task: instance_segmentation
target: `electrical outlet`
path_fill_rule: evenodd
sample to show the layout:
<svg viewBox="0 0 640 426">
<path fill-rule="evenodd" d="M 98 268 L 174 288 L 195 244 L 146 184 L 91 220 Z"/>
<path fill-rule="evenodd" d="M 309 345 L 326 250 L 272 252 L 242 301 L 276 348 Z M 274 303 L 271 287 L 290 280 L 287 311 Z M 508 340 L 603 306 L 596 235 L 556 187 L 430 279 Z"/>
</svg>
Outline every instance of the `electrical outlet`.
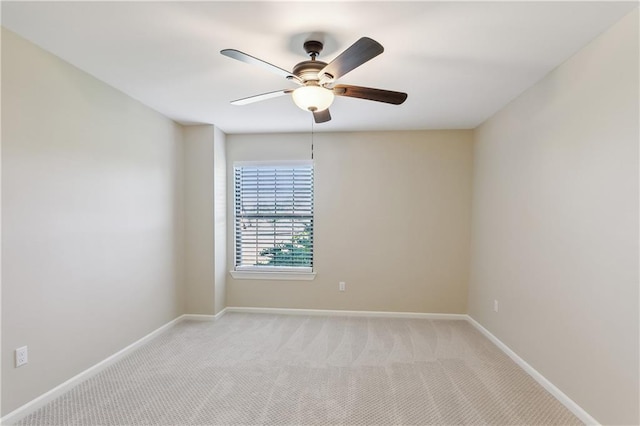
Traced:
<svg viewBox="0 0 640 426">
<path fill-rule="evenodd" d="M 24 347 L 17 348 L 15 351 L 15 366 L 18 367 L 28 363 L 28 350 L 27 346 L 22 346 Z"/>
<path fill-rule="evenodd" d="M 344 282 L 339 282 L 339 291 L 346 291 L 346 283 Z"/>
<path fill-rule="evenodd" d="M 498 300 L 494 300 L 494 311 L 497 312 L 498 312 Z"/>
</svg>

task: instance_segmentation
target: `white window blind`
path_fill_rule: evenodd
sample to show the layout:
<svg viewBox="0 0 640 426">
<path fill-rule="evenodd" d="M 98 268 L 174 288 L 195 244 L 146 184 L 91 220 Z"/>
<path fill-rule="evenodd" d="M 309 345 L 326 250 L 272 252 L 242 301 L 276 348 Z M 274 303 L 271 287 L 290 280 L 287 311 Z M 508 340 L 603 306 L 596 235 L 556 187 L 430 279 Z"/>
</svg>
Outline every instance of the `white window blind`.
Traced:
<svg viewBox="0 0 640 426">
<path fill-rule="evenodd" d="M 235 165 L 234 171 L 235 213 L 235 270 L 285 271 L 290 270 L 311 272 L 313 265 L 313 213 L 314 205 L 313 182 L 313 164 L 279 165 L 259 164 L 261 165 Z"/>
</svg>

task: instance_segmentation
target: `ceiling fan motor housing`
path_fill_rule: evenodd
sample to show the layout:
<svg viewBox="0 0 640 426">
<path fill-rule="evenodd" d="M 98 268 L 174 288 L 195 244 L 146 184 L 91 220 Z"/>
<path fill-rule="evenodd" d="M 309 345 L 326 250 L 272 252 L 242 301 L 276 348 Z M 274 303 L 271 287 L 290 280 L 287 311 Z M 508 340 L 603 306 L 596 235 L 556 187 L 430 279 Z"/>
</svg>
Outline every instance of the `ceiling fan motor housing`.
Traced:
<svg viewBox="0 0 640 426">
<path fill-rule="evenodd" d="M 326 67 L 327 63 L 320 61 L 313 60 L 309 60 L 298 63 L 293 69 L 293 74 L 300 78 L 305 84 L 309 81 L 319 81 L 318 73 L 325 67 Z"/>
</svg>

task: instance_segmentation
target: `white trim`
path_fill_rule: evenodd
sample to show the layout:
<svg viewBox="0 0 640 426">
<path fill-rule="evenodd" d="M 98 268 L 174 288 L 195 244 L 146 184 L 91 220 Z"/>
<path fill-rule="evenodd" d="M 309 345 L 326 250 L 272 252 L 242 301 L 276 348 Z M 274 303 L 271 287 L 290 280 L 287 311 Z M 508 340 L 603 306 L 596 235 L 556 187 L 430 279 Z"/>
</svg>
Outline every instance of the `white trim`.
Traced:
<svg viewBox="0 0 640 426">
<path fill-rule="evenodd" d="M 180 320 L 209 321 L 215 321 L 220 319 L 226 312 L 227 308 L 221 309 L 221 311 L 214 315 L 200 314 L 185 314 L 180 317 Z"/>
<path fill-rule="evenodd" d="M 308 280 L 315 280 L 316 272 L 287 272 L 244 270 L 234 270 L 229 272 L 234 279 L 257 280 L 297 280 L 301 281 Z"/>
<path fill-rule="evenodd" d="M 174 319 L 117 352 L 74 376 L 57 386 L 23 405 L 1 418 L 0 419 L 0 424 L 7 425 L 15 423 L 40 408 L 69 390 L 73 387 L 106 369 L 108 367 L 121 359 L 176 324 L 186 319 L 191 319 L 209 317 L 215 320 L 222 316 L 227 311 L 224 308 L 221 312 L 214 316 L 200 315 L 182 315 Z"/>
<path fill-rule="evenodd" d="M 6 415 L 0 419 L 0 424 L 6 425 L 15 423 L 69 390 L 81 382 L 97 374 L 174 325 L 184 320 L 214 321 L 219 319 L 228 312 L 274 314 L 303 315 L 318 315 L 364 317 L 408 318 L 460 320 L 466 320 L 491 341 L 552 395 L 583 422 L 588 425 L 599 425 L 600 423 L 529 364 L 495 336 L 469 315 L 465 314 L 366 311 L 330 310 L 279 308 L 240 307 L 227 307 L 214 315 L 190 314 L 184 314 L 153 331 L 140 339 L 59 385 Z"/>
<path fill-rule="evenodd" d="M 402 312 L 366 311 L 332 310 L 308 309 L 276 308 L 244 307 L 227 307 L 226 312 L 254 313 L 269 314 L 306 315 L 348 316 L 357 317 L 376 317 L 399 318 L 445 319 L 450 320 L 467 320 L 467 314 L 426 313 Z"/>
<path fill-rule="evenodd" d="M 233 168 L 240 167 L 284 167 L 307 166 L 314 166 L 314 160 L 258 160 L 254 161 L 233 161 Z"/>
<path fill-rule="evenodd" d="M 558 388 L 505 344 L 469 315 L 467 315 L 468 322 L 472 325 L 507 355 L 545 389 L 575 415 L 580 420 L 587 425 L 600 425 L 600 423 L 590 415 L 581 407 Z"/>
<path fill-rule="evenodd" d="M 255 266 L 243 265 L 245 266 L 237 266 L 232 270 L 235 272 L 267 272 L 269 273 L 274 272 L 297 273 L 312 273 L 313 271 L 312 267 L 289 266 L 269 266 L 265 265 Z"/>
</svg>

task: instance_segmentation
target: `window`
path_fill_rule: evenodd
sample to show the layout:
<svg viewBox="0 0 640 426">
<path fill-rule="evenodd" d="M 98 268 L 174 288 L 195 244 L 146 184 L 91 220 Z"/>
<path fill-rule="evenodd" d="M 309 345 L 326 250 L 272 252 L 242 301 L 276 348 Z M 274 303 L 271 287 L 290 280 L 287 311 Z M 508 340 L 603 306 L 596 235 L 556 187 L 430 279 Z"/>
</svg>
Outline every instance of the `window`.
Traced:
<svg viewBox="0 0 640 426">
<path fill-rule="evenodd" d="M 309 162 L 289 163 L 238 163 L 234 165 L 235 255 L 235 272 L 259 273 L 261 278 L 274 278 L 263 274 L 279 273 L 277 278 L 304 279 L 313 279 L 303 275 L 311 275 L 313 268 L 314 215 L 313 182 L 313 164 Z M 249 276 L 240 276 L 232 272 L 233 277 L 252 278 Z"/>
</svg>

